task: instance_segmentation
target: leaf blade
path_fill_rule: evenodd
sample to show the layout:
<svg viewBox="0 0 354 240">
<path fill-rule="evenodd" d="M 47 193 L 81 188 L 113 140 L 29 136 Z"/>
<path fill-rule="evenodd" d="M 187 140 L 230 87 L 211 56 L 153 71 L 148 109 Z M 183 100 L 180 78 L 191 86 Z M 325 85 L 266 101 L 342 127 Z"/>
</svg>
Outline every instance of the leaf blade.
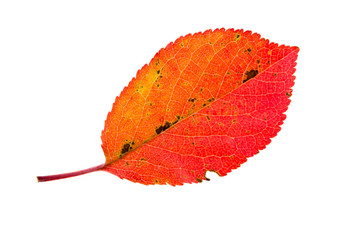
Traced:
<svg viewBox="0 0 354 240">
<path fill-rule="evenodd" d="M 182 37 L 158 52 L 149 64 L 144 66 L 116 101 L 111 112 L 108 116 L 102 136 L 104 150 L 107 161 L 103 170 L 132 181 L 147 184 L 165 184 L 178 185 L 205 180 L 205 171 L 215 171 L 221 176 L 238 167 L 249 157 L 265 147 L 280 129 L 280 126 L 285 118 L 284 114 L 290 101 L 289 97 L 294 80 L 295 64 L 298 48 L 279 46 L 261 38 L 257 33 L 221 29 Z M 251 123 L 255 124 L 254 128 L 262 128 L 263 124 L 240 112 L 250 113 L 255 100 L 251 93 L 264 94 L 264 88 L 278 93 L 274 95 L 267 91 L 267 98 L 259 103 L 264 112 L 258 113 L 257 118 L 274 116 L 266 121 L 272 127 L 267 130 L 267 138 L 256 134 L 257 138 L 244 136 L 248 131 L 254 130 Z M 200 135 L 208 126 L 207 122 L 214 121 L 217 114 L 227 114 L 227 116 L 209 126 L 215 134 L 210 138 L 204 138 Z M 239 127 L 229 128 L 229 135 L 220 136 L 232 121 L 242 126 L 250 125 L 250 129 Z M 155 103 L 156 113 L 144 117 L 151 102 Z M 264 143 L 253 149 L 247 146 L 265 138 Z M 277 104 L 278 108 L 264 108 L 264 102 Z M 126 116 L 137 116 L 137 119 L 127 121 L 125 117 L 118 118 L 120 114 Z M 129 106 L 128 111 L 120 111 L 114 108 L 118 106 Z M 230 152 L 236 148 L 242 149 L 236 154 Z M 232 98 L 233 90 L 241 96 Z M 193 51 L 181 50 L 188 45 Z M 140 107 L 141 99 L 145 100 L 144 107 Z M 229 101 L 220 101 L 229 96 Z M 271 85 L 264 84 L 270 79 Z M 142 95 L 140 100 L 133 97 Z M 141 85 L 145 89 L 140 92 Z M 153 99 L 149 104 L 149 96 Z M 238 108 L 234 112 L 232 106 Z M 180 71 L 180 65 L 184 70 Z M 181 104 L 169 104 L 175 102 Z M 190 57 L 190 61 L 185 60 Z M 168 103 L 164 103 L 165 98 Z"/>
</svg>

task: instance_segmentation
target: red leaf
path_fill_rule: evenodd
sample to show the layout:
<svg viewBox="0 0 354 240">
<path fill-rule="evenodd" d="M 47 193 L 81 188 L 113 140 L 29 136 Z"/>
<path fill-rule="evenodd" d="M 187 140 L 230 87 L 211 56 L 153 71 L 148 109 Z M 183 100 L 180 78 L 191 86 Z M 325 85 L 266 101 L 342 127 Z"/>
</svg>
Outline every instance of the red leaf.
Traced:
<svg viewBox="0 0 354 240">
<path fill-rule="evenodd" d="M 144 66 L 116 99 L 111 112 L 108 115 L 102 135 L 102 145 L 106 158 L 106 163 L 97 167 L 73 173 L 42 177 L 38 177 L 39 181 L 45 181 L 79 175 L 90 171 L 103 170 L 131 181 L 146 184 L 163 184 L 178 185 L 206 180 L 205 171 L 213 171 L 223 176 L 243 163 L 264 148 L 279 131 L 285 117 L 284 113 L 289 105 L 294 79 L 296 60 L 299 48 L 274 44 L 249 31 L 217 29 L 178 38 L 174 43 L 170 43 L 156 54 L 149 64 Z"/>
</svg>

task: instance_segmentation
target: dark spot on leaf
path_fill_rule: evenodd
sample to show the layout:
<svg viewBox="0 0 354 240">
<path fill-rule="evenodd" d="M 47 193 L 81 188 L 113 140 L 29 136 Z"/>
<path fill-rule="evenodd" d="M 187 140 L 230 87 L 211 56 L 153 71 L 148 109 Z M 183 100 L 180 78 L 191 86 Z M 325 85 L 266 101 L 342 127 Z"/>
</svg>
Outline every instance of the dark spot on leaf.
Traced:
<svg viewBox="0 0 354 240">
<path fill-rule="evenodd" d="M 125 162 L 125 165 L 128 166 L 130 164 L 127 162 Z"/>
<path fill-rule="evenodd" d="M 167 121 L 164 125 L 162 125 L 155 130 L 156 133 L 159 134 L 164 131 L 168 129 L 171 125 L 171 123 Z"/>
<path fill-rule="evenodd" d="M 247 79 L 243 80 L 243 84 L 244 83 L 258 75 L 258 70 L 251 70 L 249 71 L 248 71 L 245 73 L 247 77 L 245 78 Z"/>
<path fill-rule="evenodd" d="M 210 120 L 210 118 L 207 114 L 206 118 L 209 120 Z"/>
<path fill-rule="evenodd" d="M 251 52 L 252 51 L 251 48 L 249 48 L 245 51 Z"/>
<path fill-rule="evenodd" d="M 155 178 L 155 183 L 159 183 L 160 182 L 156 179 Z"/>
<path fill-rule="evenodd" d="M 172 124 L 176 124 L 180 119 L 180 116 L 178 115 L 177 114 L 176 119 Z"/>
<path fill-rule="evenodd" d="M 188 102 L 195 102 L 196 98 L 190 98 L 189 97 Z"/>
<path fill-rule="evenodd" d="M 196 179 L 198 183 L 199 181 L 199 183 L 202 182 L 202 179 L 198 178 Z"/>
<path fill-rule="evenodd" d="M 204 107 L 207 105 L 204 103 L 203 106 Z"/>
<path fill-rule="evenodd" d="M 214 96 L 213 98 L 208 99 L 207 102 L 211 102 L 215 100 Z"/>
<path fill-rule="evenodd" d="M 160 70 L 157 70 L 157 74 L 160 74 Z"/>
<path fill-rule="evenodd" d="M 292 95 L 292 93 L 288 92 L 287 92 L 284 94 L 288 97 L 291 97 Z"/>
<path fill-rule="evenodd" d="M 132 143 L 127 143 L 125 144 L 124 144 L 121 150 L 121 154 L 123 154 L 127 152 L 132 149 L 131 144 Z"/>
</svg>

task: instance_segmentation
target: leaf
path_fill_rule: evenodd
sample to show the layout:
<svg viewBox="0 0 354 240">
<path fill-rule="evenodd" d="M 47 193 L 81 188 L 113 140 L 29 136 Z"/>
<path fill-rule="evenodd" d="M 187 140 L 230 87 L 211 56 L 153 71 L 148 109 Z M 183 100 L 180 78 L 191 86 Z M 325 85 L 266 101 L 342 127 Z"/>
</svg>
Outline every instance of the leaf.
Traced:
<svg viewBox="0 0 354 240">
<path fill-rule="evenodd" d="M 280 126 L 286 117 L 284 113 L 288 107 L 293 86 L 296 61 L 299 48 L 272 43 L 249 31 L 216 29 L 181 37 L 158 52 L 148 65 L 144 66 L 116 99 L 112 109 L 108 115 L 102 135 L 102 146 L 106 159 L 106 163 L 93 168 L 73 173 L 42 177 L 37 177 L 40 182 L 68 177 L 98 170 L 107 171 L 121 178 L 144 184 L 162 184 L 179 185 L 207 180 L 205 175 L 207 171 L 213 171 L 222 176 L 237 168 L 249 158 L 263 149 L 280 130 Z"/>
</svg>

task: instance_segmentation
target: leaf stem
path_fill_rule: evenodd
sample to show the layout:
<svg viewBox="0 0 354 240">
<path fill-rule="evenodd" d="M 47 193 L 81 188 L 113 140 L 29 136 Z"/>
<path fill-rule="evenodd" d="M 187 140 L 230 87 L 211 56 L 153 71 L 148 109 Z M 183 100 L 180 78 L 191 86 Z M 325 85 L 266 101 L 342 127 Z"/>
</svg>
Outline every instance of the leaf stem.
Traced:
<svg viewBox="0 0 354 240">
<path fill-rule="evenodd" d="M 78 171 L 67 173 L 53 175 L 43 176 L 37 176 L 38 183 L 39 182 L 44 182 L 49 181 L 62 179 L 77 176 L 82 175 L 88 173 L 93 172 L 102 168 L 106 165 L 105 164 L 101 164 L 101 165 Z"/>
</svg>

